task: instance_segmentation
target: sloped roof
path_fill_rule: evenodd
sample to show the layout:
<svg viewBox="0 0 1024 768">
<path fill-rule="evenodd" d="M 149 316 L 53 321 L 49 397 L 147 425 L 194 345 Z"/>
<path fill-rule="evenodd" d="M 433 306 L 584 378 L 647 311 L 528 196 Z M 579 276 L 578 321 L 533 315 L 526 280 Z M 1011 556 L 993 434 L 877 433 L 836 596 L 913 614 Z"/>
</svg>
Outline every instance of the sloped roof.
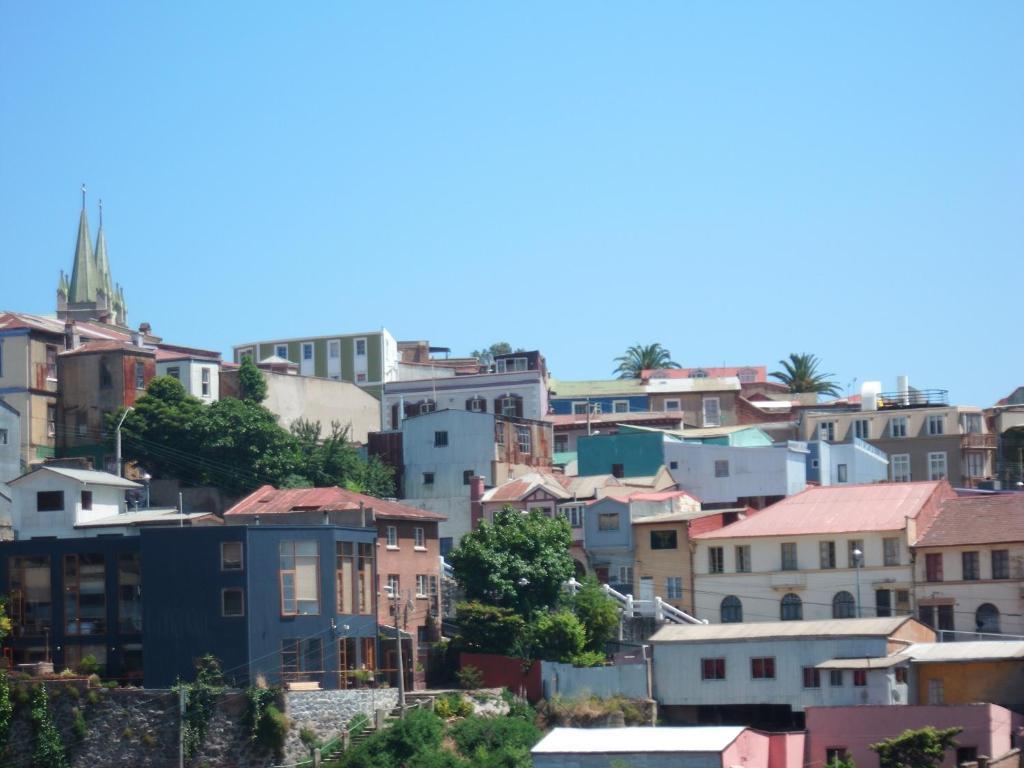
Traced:
<svg viewBox="0 0 1024 768">
<path fill-rule="evenodd" d="M 609 473 L 600 475 L 578 476 L 560 476 L 556 478 L 573 497 L 585 499 L 596 496 L 598 490 L 611 486 L 621 486 L 619 480 Z"/>
<path fill-rule="evenodd" d="M 919 547 L 971 545 L 1004 542 L 1024 542 L 1024 493 L 1012 493 L 950 498 L 944 501 L 934 522 L 914 545 Z"/>
<path fill-rule="evenodd" d="M 890 483 L 812 487 L 782 500 L 753 516 L 694 538 L 714 539 L 875 531 L 892 531 L 904 529 L 907 518 L 915 518 L 924 506 L 941 487 L 950 488 L 945 481 Z"/>
<path fill-rule="evenodd" d="M 99 340 L 86 342 L 72 350 L 63 351 L 58 354 L 63 357 L 113 351 L 118 351 L 147 356 L 156 356 L 156 350 L 151 347 L 144 347 L 136 345 L 129 341 L 113 340 Z"/>
<path fill-rule="evenodd" d="M 511 479 L 485 492 L 482 498 L 482 502 L 505 502 L 520 501 L 535 491 L 541 489 L 558 499 L 568 499 L 572 496 L 562 483 L 553 475 L 537 472 L 530 472 L 518 478 Z"/>
<path fill-rule="evenodd" d="M 743 726 L 694 726 L 690 727 L 673 727 L 577 728 L 555 728 L 531 749 L 531 754 L 599 754 L 610 753 L 623 754 L 656 752 L 661 753 L 694 753 L 721 752 L 730 746 L 747 728 Z"/>
<path fill-rule="evenodd" d="M 867 658 L 836 658 L 814 665 L 819 669 L 882 669 L 892 667 L 910 660 L 910 656 L 905 653 L 900 653 L 883 657 Z"/>
<path fill-rule="evenodd" d="M 270 485 L 264 485 L 238 502 L 224 513 L 226 516 L 287 514 L 293 512 L 358 510 L 361 502 L 367 510 L 372 510 L 376 519 L 399 519 L 440 521 L 447 519 L 444 515 L 391 501 L 377 498 L 340 488 L 336 486 L 315 488 L 277 489 Z"/>
<path fill-rule="evenodd" d="M 700 367 L 672 369 L 646 369 L 642 371 L 643 378 L 666 378 L 681 379 L 710 377 L 711 378 L 738 377 L 741 372 L 752 372 L 755 377 L 753 383 L 767 383 L 767 371 L 766 366 L 760 365 L 750 366 Z M 702 372 L 704 377 L 693 377 L 694 372 Z"/>
<path fill-rule="evenodd" d="M 9 485 L 21 482 L 26 478 L 35 476 L 40 472 L 51 472 L 84 484 L 131 488 L 142 488 L 141 484 L 137 483 L 107 472 L 42 465 L 36 469 L 9 481 Z"/>
<path fill-rule="evenodd" d="M 648 640 L 653 643 L 663 642 L 712 642 L 738 640 L 798 637 L 861 636 L 889 637 L 907 621 L 915 621 L 910 615 L 901 617 L 836 619 L 812 621 L 788 621 L 684 625 L 664 625 Z"/>
<path fill-rule="evenodd" d="M 591 414 L 589 424 L 609 424 L 656 423 L 673 424 L 678 426 L 682 423 L 684 415 L 682 411 L 636 411 L 624 413 L 609 413 Z M 551 422 L 555 429 L 568 429 L 574 427 L 585 427 L 588 423 L 588 418 L 586 414 L 548 414 L 544 420 Z"/>
<path fill-rule="evenodd" d="M 698 392 L 708 392 L 741 391 L 741 386 L 737 377 L 704 378 L 661 378 L 656 376 L 645 380 L 646 385 L 645 389 L 648 394 L 668 394 Z"/>
<path fill-rule="evenodd" d="M 916 662 L 959 662 L 989 660 L 1014 659 L 1024 658 L 1024 641 L 964 641 L 966 642 L 938 643 L 914 643 L 900 653 L 912 658 Z"/>
</svg>

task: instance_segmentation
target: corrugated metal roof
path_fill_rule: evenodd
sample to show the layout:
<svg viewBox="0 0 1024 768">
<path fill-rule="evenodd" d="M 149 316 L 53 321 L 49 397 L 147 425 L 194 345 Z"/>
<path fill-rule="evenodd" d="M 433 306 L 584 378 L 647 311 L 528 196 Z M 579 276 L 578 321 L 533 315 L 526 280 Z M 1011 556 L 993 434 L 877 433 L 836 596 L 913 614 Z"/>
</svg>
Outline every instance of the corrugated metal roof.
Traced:
<svg viewBox="0 0 1024 768">
<path fill-rule="evenodd" d="M 742 726 L 696 726 L 692 727 L 639 727 L 587 729 L 583 728 L 555 728 L 531 750 L 531 754 L 569 754 L 640 753 L 721 752 L 736 740 L 747 728 Z"/>
<path fill-rule="evenodd" d="M 917 643 L 910 646 L 902 652 L 917 662 L 925 663 L 932 662 L 959 662 L 1024 658 L 1024 641 L 966 641 L 964 642 L 934 643 Z"/>
<path fill-rule="evenodd" d="M 873 636 L 888 637 L 912 617 L 899 617 L 821 620 L 817 621 L 790 621 L 692 625 L 664 625 L 649 640 L 653 643 L 679 643 L 798 637 L 855 636 Z"/>
<path fill-rule="evenodd" d="M 448 519 L 444 515 L 391 501 L 376 498 L 337 487 L 277 489 L 270 485 L 264 485 L 226 511 L 225 516 L 276 514 L 286 514 L 291 512 L 355 510 L 362 503 L 366 509 L 372 510 L 376 519 L 417 519 L 438 521 Z"/>
<path fill-rule="evenodd" d="M 1003 494 L 950 498 L 944 502 L 935 520 L 926 532 L 915 544 L 920 547 L 939 546 L 955 546 L 1004 542 L 1024 542 L 1024 493 Z"/>
<path fill-rule="evenodd" d="M 888 483 L 813 487 L 782 500 L 753 516 L 715 531 L 702 534 L 698 537 L 703 540 L 871 531 L 895 531 L 905 528 L 907 518 L 915 518 L 932 496 L 944 486 L 954 493 L 945 481 L 909 483 Z"/>
<path fill-rule="evenodd" d="M 548 388 L 552 398 L 584 398 L 588 396 L 610 396 L 614 395 L 633 396 L 641 396 L 645 394 L 643 383 L 638 379 L 588 380 L 578 380 L 572 381 L 566 380 L 550 379 Z"/>
<path fill-rule="evenodd" d="M 188 523 L 209 517 L 219 520 L 211 513 L 200 512 L 179 514 L 175 508 L 168 509 L 141 509 L 77 524 L 75 528 L 86 528 L 120 526 L 155 525 L 176 525 L 183 522 Z"/>
<path fill-rule="evenodd" d="M 677 379 L 652 378 L 648 380 L 645 389 L 648 394 L 666 394 L 700 392 L 740 391 L 741 387 L 738 377 L 724 377 L 712 378 L 701 378 Z"/>
<path fill-rule="evenodd" d="M 519 478 L 511 479 L 485 492 L 482 498 L 482 502 L 519 501 L 538 489 L 542 489 L 557 499 L 568 499 L 572 496 L 555 476 L 544 473 L 532 472 L 526 474 Z"/>
<path fill-rule="evenodd" d="M 841 658 L 833 659 L 814 665 L 819 669 L 885 669 L 909 661 L 910 657 L 904 654 L 894 654 L 886 657 L 864 658 Z"/>
<path fill-rule="evenodd" d="M 627 424 L 631 426 L 640 423 L 659 423 L 681 425 L 685 414 L 681 411 L 634 411 L 623 413 L 610 413 L 592 414 L 589 421 L 586 414 L 549 414 L 545 417 L 556 429 L 567 430 L 576 427 L 582 428 L 589 424 Z"/>
<path fill-rule="evenodd" d="M 42 471 L 52 472 L 84 484 L 131 488 L 141 488 L 142 485 L 110 473 L 95 471 L 44 465 L 33 471 L 9 481 L 10 486 Z"/>
</svg>

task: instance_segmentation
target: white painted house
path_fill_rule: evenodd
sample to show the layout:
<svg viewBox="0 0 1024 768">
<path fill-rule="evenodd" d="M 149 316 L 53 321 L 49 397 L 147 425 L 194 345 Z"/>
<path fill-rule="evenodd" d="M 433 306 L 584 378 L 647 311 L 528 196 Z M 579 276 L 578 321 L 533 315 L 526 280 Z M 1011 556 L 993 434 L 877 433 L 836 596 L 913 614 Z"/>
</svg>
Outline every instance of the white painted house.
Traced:
<svg viewBox="0 0 1024 768">
<path fill-rule="evenodd" d="M 739 446 L 705 443 L 685 442 L 667 437 L 664 444 L 664 460 L 674 481 L 707 504 L 750 504 L 754 506 L 764 506 L 759 500 L 767 503 L 801 492 L 806 486 L 806 473 L 808 450 L 806 444 L 792 441 L 783 444 L 767 446 Z"/>
<path fill-rule="evenodd" d="M 178 379 L 183 385 L 187 393 L 206 403 L 215 402 L 219 397 L 219 385 L 220 357 L 219 353 L 181 347 L 162 347 L 156 349 L 156 376 L 171 376 Z"/>
<path fill-rule="evenodd" d="M 37 537 L 74 537 L 87 535 L 78 526 L 127 512 L 125 496 L 126 490 L 140 488 L 139 484 L 106 472 L 43 465 L 39 468 L 15 479 L 9 483 L 12 495 L 12 524 L 16 540 Z"/>
<path fill-rule="evenodd" d="M 804 620 L 913 614 L 913 567 L 909 550 L 920 529 L 925 530 L 934 518 L 942 501 L 956 494 L 945 480 L 918 483 L 853 485 L 810 488 L 731 525 L 695 536 L 695 615 L 714 623 Z"/>
</svg>

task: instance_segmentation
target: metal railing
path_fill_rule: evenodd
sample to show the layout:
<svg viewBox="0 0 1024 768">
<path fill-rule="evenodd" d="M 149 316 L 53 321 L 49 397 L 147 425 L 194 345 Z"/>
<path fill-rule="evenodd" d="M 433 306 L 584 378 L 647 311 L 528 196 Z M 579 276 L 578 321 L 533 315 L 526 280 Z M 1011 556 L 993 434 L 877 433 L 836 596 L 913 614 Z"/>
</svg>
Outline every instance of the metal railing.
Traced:
<svg viewBox="0 0 1024 768">
<path fill-rule="evenodd" d="M 942 389 L 910 389 L 905 392 L 885 392 L 877 394 L 877 409 L 881 410 L 935 406 L 945 406 L 949 404 L 948 397 L 948 390 Z"/>
</svg>

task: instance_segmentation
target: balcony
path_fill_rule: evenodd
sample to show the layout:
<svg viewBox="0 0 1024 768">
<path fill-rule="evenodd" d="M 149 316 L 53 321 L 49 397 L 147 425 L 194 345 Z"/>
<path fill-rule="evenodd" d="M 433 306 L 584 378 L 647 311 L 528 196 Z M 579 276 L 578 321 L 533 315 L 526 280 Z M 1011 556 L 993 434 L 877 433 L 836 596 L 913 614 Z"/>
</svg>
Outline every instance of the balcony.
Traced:
<svg viewBox="0 0 1024 768">
<path fill-rule="evenodd" d="M 998 442 L 998 435 L 993 434 L 971 433 L 961 435 L 961 449 L 996 450 Z"/>
<path fill-rule="evenodd" d="M 770 574 L 770 585 L 773 590 L 787 590 L 806 587 L 806 575 L 798 571 L 782 571 Z"/>
<path fill-rule="evenodd" d="M 888 410 L 944 406 L 948 406 L 948 390 L 942 389 L 912 389 L 906 392 L 882 392 L 877 397 L 877 410 Z"/>
</svg>

